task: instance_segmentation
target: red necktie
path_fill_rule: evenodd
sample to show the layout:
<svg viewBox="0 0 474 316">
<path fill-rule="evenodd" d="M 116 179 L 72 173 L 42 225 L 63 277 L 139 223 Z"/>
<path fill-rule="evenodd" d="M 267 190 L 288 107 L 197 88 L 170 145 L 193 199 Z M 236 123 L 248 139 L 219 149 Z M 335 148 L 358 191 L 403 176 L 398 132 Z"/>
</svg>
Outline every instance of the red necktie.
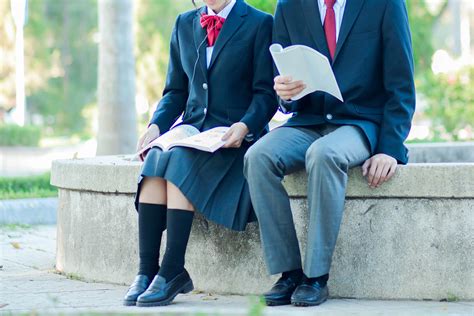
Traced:
<svg viewBox="0 0 474 316">
<path fill-rule="evenodd" d="M 334 7 L 336 0 L 325 0 L 326 8 L 327 6 L 326 13 L 324 23 L 324 27 L 327 43 L 332 60 L 335 54 L 336 48 L 336 23 Z"/>
<path fill-rule="evenodd" d="M 225 21 L 225 20 L 226 19 L 216 15 L 212 15 L 202 14 L 200 20 L 200 21 L 202 28 L 206 28 L 207 29 L 208 41 L 208 46 L 210 47 L 214 46 L 215 43 L 218 37 L 219 33 L 222 28 Z"/>
</svg>

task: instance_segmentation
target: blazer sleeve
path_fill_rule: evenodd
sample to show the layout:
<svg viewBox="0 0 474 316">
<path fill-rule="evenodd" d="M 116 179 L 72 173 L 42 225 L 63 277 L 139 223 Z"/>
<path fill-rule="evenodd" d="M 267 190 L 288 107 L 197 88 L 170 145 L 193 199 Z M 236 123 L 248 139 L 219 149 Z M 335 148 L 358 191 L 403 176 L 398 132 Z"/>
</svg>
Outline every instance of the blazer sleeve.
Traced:
<svg viewBox="0 0 474 316">
<path fill-rule="evenodd" d="M 414 80 L 414 66 L 411 39 L 407 12 L 404 0 L 388 0 L 382 24 L 383 52 L 383 73 L 384 87 L 389 96 L 388 100 L 385 104 L 376 153 L 383 153 L 392 156 L 400 163 L 404 164 L 408 162 L 407 150 L 404 143 L 410 131 L 412 118 L 415 110 L 416 98 Z"/>
<path fill-rule="evenodd" d="M 167 132 L 183 112 L 185 108 L 188 97 L 188 78 L 182 67 L 179 45 L 178 35 L 178 31 L 180 16 L 178 16 L 171 36 L 170 49 L 170 56 L 166 80 L 165 86 L 162 99 L 160 100 L 148 126 L 152 124 L 158 125 L 161 134 Z"/>
<path fill-rule="evenodd" d="M 282 5 L 282 1 L 278 1 L 276 10 L 275 15 L 275 20 L 273 30 L 273 43 L 278 43 L 284 47 L 290 46 L 291 42 L 289 34 L 283 13 Z M 298 101 L 287 101 L 283 100 L 277 96 L 279 108 L 282 113 L 287 114 L 294 112 L 296 108 Z M 274 76 L 278 76 L 278 71 L 276 67 L 274 67 Z"/>
<path fill-rule="evenodd" d="M 249 130 L 249 137 L 258 137 L 265 128 L 277 110 L 278 106 L 273 88 L 273 72 L 272 59 L 269 50 L 271 44 L 272 38 L 273 17 L 269 15 L 265 15 L 265 17 L 260 24 L 255 41 L 254 47 L 253 70 L 253 80 L 252 84 L 253 94 L 252 102 L 244 116 L 240 121 L 246 124 Z"/>
</svg>

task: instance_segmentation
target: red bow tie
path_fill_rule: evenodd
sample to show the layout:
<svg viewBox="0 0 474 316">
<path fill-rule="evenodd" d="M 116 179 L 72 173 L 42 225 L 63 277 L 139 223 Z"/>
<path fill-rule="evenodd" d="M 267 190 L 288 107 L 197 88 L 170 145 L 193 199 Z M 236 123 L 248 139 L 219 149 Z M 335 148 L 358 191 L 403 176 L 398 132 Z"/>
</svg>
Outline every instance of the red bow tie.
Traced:
<svg viewBox="0 0 474 316">
<path fill-rule="evenodd" d="M 200 20 L 200 21 L 202 28 L 206 28 L 207 29 L 208 41 L 208 46 L 210 47 L 214 46 L 215 43 L 218 37 L 219 33 L 222 28 L 225 21 L 225 20 L 226 19 L 216 15 L 212 15 L 202 14 Z"/>
</svg>

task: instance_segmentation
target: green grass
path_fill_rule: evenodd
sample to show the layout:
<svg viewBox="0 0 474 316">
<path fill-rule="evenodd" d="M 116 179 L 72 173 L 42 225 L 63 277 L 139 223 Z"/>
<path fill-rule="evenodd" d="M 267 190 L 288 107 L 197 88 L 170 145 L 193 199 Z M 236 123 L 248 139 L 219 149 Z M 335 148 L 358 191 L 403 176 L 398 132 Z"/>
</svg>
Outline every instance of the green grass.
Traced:
<svg viewBox="0 0 474 316">
<path fill-rule="evenodd" d="M 28 229 L 32 228 L 32 226 L 27 224 L 2 224 L 1 226 L 0 224 L 0 229 L 11 231 L 21 230 Z"/>
<path fill-rule="evenodd" d="M 57 189 L 50 185 L 50 173 L 45 174 L 36 176 L 20 177 L 4 177 L 0 178 L 0 200 L 5 199 L 36 198 L 51 197 L 57 196 Z"/>
</svg>

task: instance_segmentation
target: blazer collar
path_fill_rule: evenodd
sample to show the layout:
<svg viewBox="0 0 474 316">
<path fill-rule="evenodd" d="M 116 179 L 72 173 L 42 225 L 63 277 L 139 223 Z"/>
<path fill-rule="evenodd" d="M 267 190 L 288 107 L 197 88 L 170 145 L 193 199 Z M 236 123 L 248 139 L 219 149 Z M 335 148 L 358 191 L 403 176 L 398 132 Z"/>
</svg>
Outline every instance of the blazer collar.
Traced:
<svg viewBox="0 0 474 316">
<path fill-rule="evenodd" d="M 319 51 L 323 54 L 331 61 L 329 50 L 328 48 L 324 31 L 321 21 L 320 13 L 317 1 L 313 0 L 301 0 L 302 8 L 303 13 L 313 39 Z"/>
<path fill-rule="evenodd" d="M 336 48 L 335 56 L 334 57 L 334 61 L 336 60 L 346 39 L 356 20 L 359 15 L 362 8 L 365 0 L 350 0 L 352 1 L 347 1 L 340 30 Z"/>
<path fill-rule="evenodd" d="M 210 63 L 209 70 L 213 67 L 217 58 L 226 44 L 240 27 L 244 21 L 244 17 L 247 15 L 248 7 L 246 3 L 242 0 L 238 0 L 229 14 L 224 24 L 216 41 Z"/>
</svg>

